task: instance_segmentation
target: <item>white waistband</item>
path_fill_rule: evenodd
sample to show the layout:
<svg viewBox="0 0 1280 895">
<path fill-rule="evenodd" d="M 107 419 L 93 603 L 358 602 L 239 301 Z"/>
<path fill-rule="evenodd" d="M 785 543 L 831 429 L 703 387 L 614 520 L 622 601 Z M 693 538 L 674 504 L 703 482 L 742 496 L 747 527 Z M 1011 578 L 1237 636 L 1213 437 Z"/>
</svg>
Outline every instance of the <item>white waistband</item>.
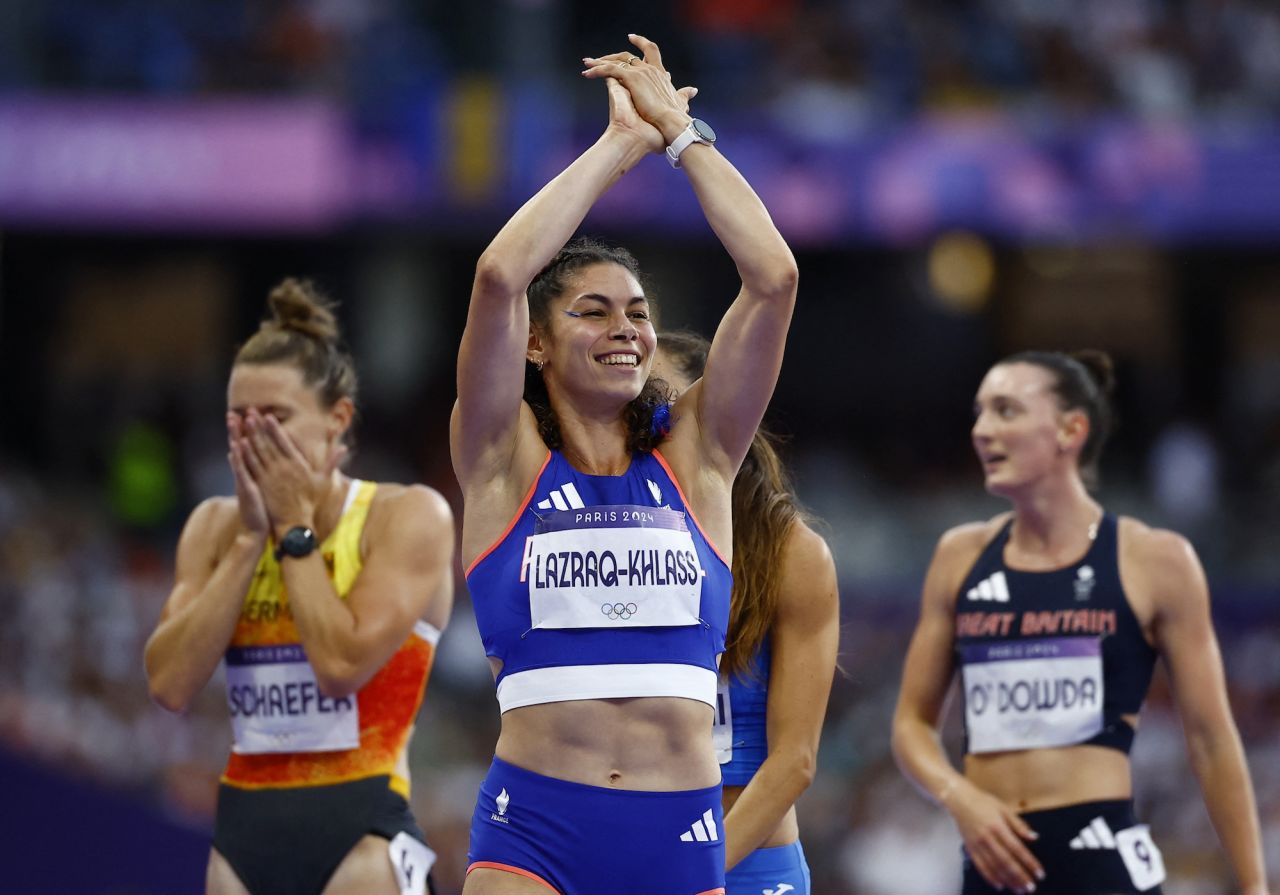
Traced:
<svg viewBox="0 0 1280 895">
<path fill-rule="evenodd" d="M 640 697 L 683 697 L 703 702 L 715 707 L 718 677 L 714 671 L 693 665 L 670 663 L 641 663 L 562 666 L 526 670 L 506 675 L 497 685 L 497 695 L 501 713 L 523 706 L 574 700 Z"/>
</svg>

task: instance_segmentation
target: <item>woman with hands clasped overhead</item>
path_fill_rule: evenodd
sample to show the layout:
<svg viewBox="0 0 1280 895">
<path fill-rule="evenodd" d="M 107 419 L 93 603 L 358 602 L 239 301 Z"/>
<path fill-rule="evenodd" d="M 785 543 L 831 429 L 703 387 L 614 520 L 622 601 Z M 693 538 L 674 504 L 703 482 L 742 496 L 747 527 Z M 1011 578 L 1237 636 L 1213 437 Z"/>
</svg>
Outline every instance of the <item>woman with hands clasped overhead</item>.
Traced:
<svg viewBox="0 0 1280 895">
<path fill-rule="evenodd" d="M 907 656 L 893 730 L 893 750 L 906 776 L 952 815 L 965 844 L 963 895 L 1008 891 L 1076 895 L 1158 892 L 1165 866 L 1146 826 L 1134 821 L 1129 754 L 1156 658 L 1165 663 L 1208 810 L 1245 895 L 1267 895 L 1254 796 L 1227 696 L 1203 570 L 1185 538 L 1105 511 L 1088 492 L 1110 424 L 1111 361 L 1102 353 L 1028 351 L 1004 359 L 989 370 L 977 391 L 972 439 L 989 492 L 1011 501 L 1012 512 L 952 529 L 942 536 L 926 576 L 918 624 Z M 948 762 L 937 735 L 945 694 L 957 669 L 961 679 L 966 741 L 963 774 Z"/>
<path fill-rule="evenodd" d="M 718 765 L 710 732 L 729 609 L 732 483 L 775 386 L 796 294 L 797 272 L 791 253 L 753 190 L 713 145 L 714 133 L 687 113 L 693 88 L 674 89 L 655 43 L 633 34 L 631 51 L 587 60 L 584 76 L 605 81 L 611 115 L 603 136 L 524 205 L 496 236 L 478 263 L 458 366 L 458 399 L 451 423 L 452 460 L 464 494 L 463 558 L 484 644 L 495 674 L 502 725 L 493 762 L 480 792 L 473 820 L 466 895 L 515 893 L 708 895 L 723 892 L 725 859 Z M 591 240 L 569 240 L 599 197 L 648 153 L 661 153 L 687 177 L 710 225 L 738 267 L 742 288 L 721 319 L 703 379 L 681 397 L 682 417 L 668 430 L 667 391 L 649 378 L 656 347 L 651 305 L 631 254 Z"/>
<path fill-rule="evenodd" d="M 170 711 L 184 711 L 223 660 L 235 743 L 221 782 L 206 887 L 213 895 L 356 895 L 360 893 L 425 893 L 433 856 L 410 812 L 407 748 L 439 638 L 452 606 L 453 521 L 442 496 L 426 487 L 353 480 L 340 470 L 355 409 L 356 379 L 351 357 L 342 346 L 331 307 L 307 284 L 288 279 L 269 296 L 272 315 L 237 353 L 228 384 L 227 439 L 236 495 L 206 500 L 193 511 L 179 542 L 175 585 L 144 653 L 152 698 Z"/>
</svg>

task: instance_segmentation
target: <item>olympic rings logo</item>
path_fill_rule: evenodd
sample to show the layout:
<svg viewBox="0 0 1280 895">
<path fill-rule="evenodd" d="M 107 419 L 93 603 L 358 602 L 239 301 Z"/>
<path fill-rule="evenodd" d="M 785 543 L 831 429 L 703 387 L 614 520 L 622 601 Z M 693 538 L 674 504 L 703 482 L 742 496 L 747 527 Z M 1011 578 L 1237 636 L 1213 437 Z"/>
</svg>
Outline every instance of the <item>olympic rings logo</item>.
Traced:
<svg viewBox="0 0 1280 895">
<path fill-rule="evenodd" d="M 606 603 L 602 604 L 601 609 L 602 613 L 611 620 L 624 620 L 629 619 L 638 612 L 638 606 L 634 603 L 628 603 L 624 604 L 619 602 L 617 603 Z"/>
</svg>

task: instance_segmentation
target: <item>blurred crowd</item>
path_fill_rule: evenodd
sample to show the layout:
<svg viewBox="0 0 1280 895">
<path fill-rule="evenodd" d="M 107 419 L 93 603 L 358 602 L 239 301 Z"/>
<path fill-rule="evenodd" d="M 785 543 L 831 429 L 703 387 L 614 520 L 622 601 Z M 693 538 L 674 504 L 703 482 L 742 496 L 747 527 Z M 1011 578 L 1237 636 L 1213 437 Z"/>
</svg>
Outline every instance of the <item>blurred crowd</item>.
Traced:
<svg viewBox="0 0 1280 895">
<path fill-rule="evenodd" d="M 664 3 L 589 4 L 578 0 L 499 0 L 462 4 L 397 0 L 288 0 L 178 3 L 171 0 L 13 0 L 0 18 L 0 86 L 177 95 L 236 92 L 324 92 L 361 106 L 413 101 L 414 90 L 438 78 L 465 75 L 572 79 L 578 56 L 620 49 L 624 30 L 646 31 L 666 48 L 674 72 L 703 88 L 714 107 L 773 105 L 796 117 L 839 112 L 841 128 L 910 115 L 924 108 L 1001 107 L 1041 118 L 1118 111 L 1145 116 L 1264 117 L 1280 109 L 1280 8 L 1267 0 L 971 0 L 751 0 L 670 0 Z"/>
<path fill-rule="evenodd" d="M 138 532 L 86 492 L 62 493 L 10 466 L 0 466 L 0 604 L 9 610 L 0 616 L 0 749 L 36 760 L 67 774 L 133 793 L 200 834 L 210 828 L 219 771 L 231 744 L 220 674 L 205 690 L 188 716 L 173 716 L 150 704 L 139 656 L 171 585 L 173 535 Z M 880 550 L 867 528 L 833 538 L 841 562 L 842 606 L 841 674 L 837 679 L 824 731 L 817 781 L 801 801 L 801 822 L 816 892 L 832 895 L 932 895 L 953 890 L 959 867 L 959 841 L 947 818 L 919 797 L 899 775 L 888 752 L 888 731 L 901 663 L 915 613 L 914 587 L 927 556 L 899 550 L 900 573 L 893 581 L 858 574 L 857 557 Z M 439 650 L 411 754 L 414 809 L 440 859 L 435 876 L 441 895 L 460 892 L 473 800 L 497 736 L 497 707 L 469 603 L 463 595 Z M 1172 875 L 1168 895 L 1218 895 L 1230 891 L 1229 874 L 1186 762 L 1180 727 L 1161 675 L 1145 710 L 1134 756 L 1139 815 L 1151 823 Z M 1280 629 L 1272 606 L 1220 594 L 1219 622 L 1233 703 L 1256 781 L 1272 876 L 1280 873 Z M 893 521 L 894 507 L 861 494 L 831 493 L 818 505 L 859 504 L 863 518 Z M 939 491 L 934 499 L 936 531 L 951 513 L 980 513 L 981 508 L 951 492 Z M 953 711 L 948 739 L 955 755 L 959 733 Z"/>
</svg>

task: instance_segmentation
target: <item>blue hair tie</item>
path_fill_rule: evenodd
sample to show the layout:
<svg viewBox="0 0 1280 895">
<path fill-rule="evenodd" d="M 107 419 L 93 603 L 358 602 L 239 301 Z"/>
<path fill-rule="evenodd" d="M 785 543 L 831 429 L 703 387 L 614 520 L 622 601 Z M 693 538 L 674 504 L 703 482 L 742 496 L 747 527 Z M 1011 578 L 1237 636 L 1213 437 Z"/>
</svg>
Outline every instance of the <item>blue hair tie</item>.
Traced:
<svg viewBox="0 0 1280 895">
<path fill-rule="evenodd" d="M 666 436 L 671 432 L 670 403 L 663 403 L 654 410 L 651 422 L 651 434 Z"/>
</svg>

